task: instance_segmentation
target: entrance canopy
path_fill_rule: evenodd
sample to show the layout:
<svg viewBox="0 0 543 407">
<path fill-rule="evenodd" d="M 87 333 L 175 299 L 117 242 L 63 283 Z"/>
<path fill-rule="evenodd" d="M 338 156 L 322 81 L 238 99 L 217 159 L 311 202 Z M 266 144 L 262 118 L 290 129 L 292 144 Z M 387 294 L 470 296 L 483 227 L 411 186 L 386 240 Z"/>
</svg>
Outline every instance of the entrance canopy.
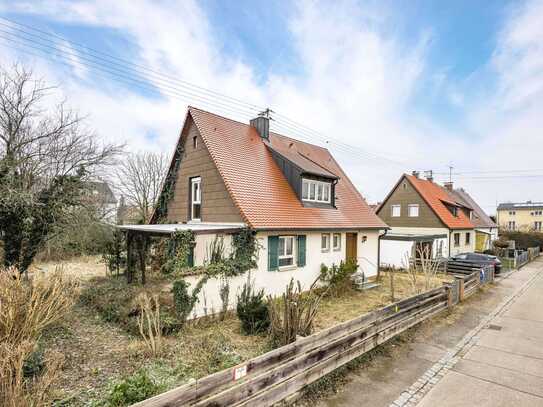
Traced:
<svg viewBox="0 0 543 407">
<path fill-rule="evenodd" d="M 437 239 L 447 238 L 447 234 L 434 234 L 430 235 L 418 234 L 410 234 L 388 233 L 380 238 L 383 240 L 407 241 L 422 242 L 430 242 Z"/>
<path fill-rule="evenodd" d="M 190 222 L 192 223 L 169 224 L 121 225 L 115 226 L 122 230 L 137 232 L 150 235 L 168 235 L 178 231 L 190 230 L 197 234 L 215 233 L 236 232 L 246 227 L 246 223 L 229 223 L 207 222 Z"/>
</svg>

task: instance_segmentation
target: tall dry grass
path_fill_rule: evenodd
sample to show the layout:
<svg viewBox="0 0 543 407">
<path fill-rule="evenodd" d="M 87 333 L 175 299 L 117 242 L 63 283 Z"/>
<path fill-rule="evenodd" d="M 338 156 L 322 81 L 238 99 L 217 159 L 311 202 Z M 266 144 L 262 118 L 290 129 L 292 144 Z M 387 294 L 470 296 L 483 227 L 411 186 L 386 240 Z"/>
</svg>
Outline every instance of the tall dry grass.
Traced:
<svg viewBox="0 0 543 407">
<path fill-rule="evenodd" d="M 160 314 L 160 305 L 157 294 L 150 298 L 146 293 L 141 293 L 136 299 L 140 312 L 138 316 L 138 323 L 139 331 L 146 345 L 153 355 L 154 356 L 158 356 L 162 349 L 162 330 Z"/>
<path fill-rule="evenodd" d="M 68 277 L 59 269 L 47 274 L 37 274 L 29 281 L 23 280 L 17 270 L 12 268 L 0 270 L 0 406 L 12 407 L 25 406 L 42 406 L 47 404 L 47 398 L 62 363 L 62 355 L 57 352 L 46 352 L 44 363 L 45 367 L 39 376 L 32 378 L 24 378 L 24 363 L 36 349 L 38 340 L 45 329 L 61 320 L 76 301 L 78 286 L 74 279 Z"/>
</svg>

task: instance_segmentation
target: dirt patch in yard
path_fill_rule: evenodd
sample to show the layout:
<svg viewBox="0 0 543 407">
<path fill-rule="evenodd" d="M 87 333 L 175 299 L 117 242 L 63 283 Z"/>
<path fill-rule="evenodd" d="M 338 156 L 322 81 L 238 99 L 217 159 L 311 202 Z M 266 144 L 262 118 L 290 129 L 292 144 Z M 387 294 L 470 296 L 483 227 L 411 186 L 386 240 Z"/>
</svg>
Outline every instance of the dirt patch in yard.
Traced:
<svg viewBox="0 0 543 407">
<path fill-rule="evenodd" d="M 54 270 L 59 267 L 63 269 L 67 273 L 83 281 L 87 280 L 94 277 L 105 277 L 107 274 L 107 270 L 105 265 L 102 261 L 100 256 L 84 256 L 64 261 L 52 262 L 43 262 L 33 265 L 30 269 L 30 273 L 38 271 L 48 272 Z"/>
</svg>

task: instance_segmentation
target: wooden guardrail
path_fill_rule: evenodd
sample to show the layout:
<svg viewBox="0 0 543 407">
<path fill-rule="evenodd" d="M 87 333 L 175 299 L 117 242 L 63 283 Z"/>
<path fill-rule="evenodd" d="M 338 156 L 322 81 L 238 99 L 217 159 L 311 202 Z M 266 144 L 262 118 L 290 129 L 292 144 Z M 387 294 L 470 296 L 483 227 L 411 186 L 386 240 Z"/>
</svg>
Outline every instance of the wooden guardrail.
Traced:
<svg viewBox="0 0 543 407">
<path fill-rule="evenodd" d="M 413 326 L 451 307 L 473 293 L 480 285 L 493 279 L 493 274 L 482 280 L 478 271 L 469 275 L 456 276 L 455 281 L 412 297 L 405 299 L 307 337 L 300 338 L 295 342 L 271 351 L 232 368 L 224 370 L 184 385 L 134 405 L 139 407 L 192 406 L 196 407 L 247 406 L 270 406 L 286 398 L 339 367 L 356 358 Z"/>
</svg>

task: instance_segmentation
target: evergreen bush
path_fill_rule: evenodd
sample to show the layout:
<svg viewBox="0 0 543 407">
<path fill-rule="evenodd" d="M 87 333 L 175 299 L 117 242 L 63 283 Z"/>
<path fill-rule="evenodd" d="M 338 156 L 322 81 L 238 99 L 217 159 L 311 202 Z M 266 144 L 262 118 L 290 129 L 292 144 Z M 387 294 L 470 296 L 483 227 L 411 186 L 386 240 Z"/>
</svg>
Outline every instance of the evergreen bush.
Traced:
<svg viewBox="0 0 543 407">
<path fill-rule="evenodd" d="M 241 326 L 244 333 L 248 335 L 260 333 L 266 331 L 270 324 L 269 311 L 266 303 L 264 299 L 264 290 L 256 291 L 249 275 L 247 282 L 245 283 L 241 292 L 237 297 L 237 305 L 236 309 L 237 315 L 241 322 Z"/>
</svg>

